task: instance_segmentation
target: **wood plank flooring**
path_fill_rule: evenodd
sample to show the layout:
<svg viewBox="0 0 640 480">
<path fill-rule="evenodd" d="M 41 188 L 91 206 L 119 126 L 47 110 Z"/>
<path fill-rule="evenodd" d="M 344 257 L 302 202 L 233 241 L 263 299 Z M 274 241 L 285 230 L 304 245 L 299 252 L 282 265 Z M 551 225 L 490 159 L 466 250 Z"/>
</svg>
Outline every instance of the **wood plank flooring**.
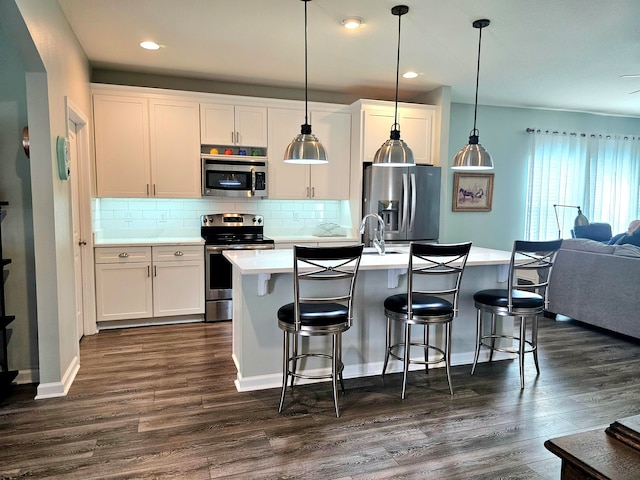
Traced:
<svg viewBox="0 0 640 480">
<path fill-rule="evenodd" d="M 400 400 L 400 375 L 389 375 L 384 384 L 379 376 L 345 380 L 347 392 L 341 399 L 341 418 L 335 419 L 328 383 L 298 387 L 293 395 L 288 395 L 283 414 L 278 414 L 279 389 L 237 393 L 233 383 L 235 370 L 231 357 L 231 323 L 173 325 L 105 331 L 81 340 L 81 369 L 67 397 L 34 401 L 34 386 L 17 386 L 0 403 L 0 478 L 125 479 L 179 478 L 192 479 L 230 478 L 247 479 L 560 479 L 560 460 L 543 447 L 546 439 L 606 426 L 619 418 L 640 414 L 640 343 L 594 330 L 578 323 L 540 318 L 539 342 L 541 375 L 537 378 L 531 356 L 526 356 L 526 390 L 520 391 L 517 360 L 480 364 L 472 377 L 468 365 L 451 369 L 455 396 L 450 397 L 443 369 L 411 373 L 406 400 Z"/>
</svg>

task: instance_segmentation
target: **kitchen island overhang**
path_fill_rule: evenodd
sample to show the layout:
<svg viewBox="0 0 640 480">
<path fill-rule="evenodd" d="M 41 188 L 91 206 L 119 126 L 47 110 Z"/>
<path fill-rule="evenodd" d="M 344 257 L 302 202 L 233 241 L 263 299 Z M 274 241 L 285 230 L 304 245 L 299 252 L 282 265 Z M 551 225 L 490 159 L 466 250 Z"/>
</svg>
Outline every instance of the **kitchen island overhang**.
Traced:
<svg viewBox="0 0 640 480">
<path fill-rule="evenodd" d="M 232 354 L 237 370 L 236 387 L 239 392 L 280 387 L 282 379 L 282 333 L 277 325 L 277 310 L 283 305 L 293 300 L 293 249 L 277 249 L 260 251 L 225 251 L 224 255 L 233 266 L 233 287 Z M 384 359 L 386 322 L 383 306 L 384 298 L 405 291 L 409 247 L 392 247 L 394 252 L 383 256 L 367 253 L 362 256 L 356 287 L 354 325 L 343 337 L 344 378 L 355 378 L 381 374 Z M 472 246 L 462 281 L 458 316 L 453 320 L 452 365 L 472 364 L 475 345 L 476 311 L 472 295 L 479 289 L 505 287 L 511 252 Z M 501 333 L 508 334 L 513 332 L 513 319 L 509 317 L 498 317 L 498 327 Z M 391 362 L 387 372 L 401 372 L 401 362 Z M 514 358 L 513 354 L 494 354 L 494 360 Z M 303 340 L 317 342 L 330 341 L 323 337 Z M 440 341 L 442 332 L 438 330 L 436 338 Z M 480 360 L 488 360 L 486 353 Z M 424 368 L 416 364 L 413 368 Z"/>
</svg>

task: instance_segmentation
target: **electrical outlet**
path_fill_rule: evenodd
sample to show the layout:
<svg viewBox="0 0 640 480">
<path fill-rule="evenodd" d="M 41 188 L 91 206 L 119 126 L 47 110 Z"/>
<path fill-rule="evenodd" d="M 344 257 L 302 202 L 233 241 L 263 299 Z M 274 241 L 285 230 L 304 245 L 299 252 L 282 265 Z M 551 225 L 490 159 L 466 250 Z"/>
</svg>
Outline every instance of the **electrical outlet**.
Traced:
<svg viewBox="0 0 640 480">
<path fill-rule="evenodd" d="M 133 221 L 132 214 L 130 211 L 126 211 L 128 212 L 125 212 L 125 222 L 131 222 Z"/>
<path fill-rule="evenodd" d="M 166 212 L 161 212 L 159 221 L 162 222 L 166 222 L 167 220 L 167 216 Z"/>
<path fill-rule="evenodd" d="M 298 221 L 300 220 L 300 216 L 299 212 L 295 211 L 293 213 L 293 219 L 294 221 Z"/>
</svg>

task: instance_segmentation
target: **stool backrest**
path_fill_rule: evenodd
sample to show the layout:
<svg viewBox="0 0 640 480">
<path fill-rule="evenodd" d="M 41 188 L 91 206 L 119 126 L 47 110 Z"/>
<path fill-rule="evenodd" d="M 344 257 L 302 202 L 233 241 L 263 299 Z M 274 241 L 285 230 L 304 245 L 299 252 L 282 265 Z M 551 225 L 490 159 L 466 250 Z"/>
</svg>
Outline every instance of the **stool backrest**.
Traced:
<svg viewBox="0 0 640 480">
<path fill-rule="evenodd" d="M 471 247 L 471 242 L 452 244 L 439 244 L 412 242 L 410 248 L 407 285 L 408 305 L 408 313 L 411 317 L 412 297 L 414 293 L 419 293 L 449 298 L 454 308 L 454 315 L 458 310 L 458 299 L 461 280 Z M 419 276 L 436 276 L 441 277 L 439 281 L 420 281 Z"/>
<path fill-rule="evenodd" d="M 353 296 L 362 253 L 364 244 L 335 247 L 311 247 L 294 245 L 294 308 L 296 327 L 300 326 L 300 319 L 299 304 L 304 303 L 340 303 L 348 307 L 348 325 L 352 326 L 353 314 Z"/>
<path fill-rule="evenodd" d="M 562 243 L 561 239 L 548 241 L 529 241 L 515 240 L 513 247 L 509 269 L 508 285 L 509 295 L 509 309 L 513 308 L 512 307 L 513 290 L 523 290 L 537 293 L 543 297 L 545 308 L 548 304 L 547 288 L 557 253 Z M 519 283 L 519 279 L 524 278 L 529 281 L 526 283 Z"/>
</svg>

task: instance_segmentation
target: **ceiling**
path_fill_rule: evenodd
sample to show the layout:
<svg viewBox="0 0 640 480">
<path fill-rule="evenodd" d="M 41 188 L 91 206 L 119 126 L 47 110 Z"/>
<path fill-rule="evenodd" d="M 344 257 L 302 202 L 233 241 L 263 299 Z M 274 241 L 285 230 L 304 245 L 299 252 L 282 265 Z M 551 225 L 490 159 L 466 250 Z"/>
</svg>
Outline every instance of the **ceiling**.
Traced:
<svg viewBox="0 0 640 480">
<path fill-rule="evenodd" d="M 640 77 L 620 78 L 622 74 L 640 74 L 640 1 L 634 0 L 408 0 L 315 0 L 308 2 L 308 84 L 310 90 L 347 93 L 359 98 L 393 99 L 395 90 L 398 31 L 398 17 L 391 14 L 391 7 L 403 3 L 411 8 L 401 19 L 400 73 L 410 69 L 419 73 L 418 79 L 399 79 L 399 100 L 409 101 L 422 93 L 444 85 L 451 86 L 452 102 L 474 103 L 479 31 L 471 26 L 474 19 L 489 18 L 492 24 L 483 30 L 478 103 L 486 105 L 555 109 L 636 116 L 640 116 L 640 91 Z M 293 0 L 57 0 L 95 69 L 148 73 L 189 78 L 300 89 L 304 87 L 304 2 Z M 361 16 L 365 22 L 359 30 L 346 30 L 340 21 L 347 16 Z M 145 51 L 137 45 L 144 40 L 153 40 L 164 46 L 156 51 Z"/>
</svg>

